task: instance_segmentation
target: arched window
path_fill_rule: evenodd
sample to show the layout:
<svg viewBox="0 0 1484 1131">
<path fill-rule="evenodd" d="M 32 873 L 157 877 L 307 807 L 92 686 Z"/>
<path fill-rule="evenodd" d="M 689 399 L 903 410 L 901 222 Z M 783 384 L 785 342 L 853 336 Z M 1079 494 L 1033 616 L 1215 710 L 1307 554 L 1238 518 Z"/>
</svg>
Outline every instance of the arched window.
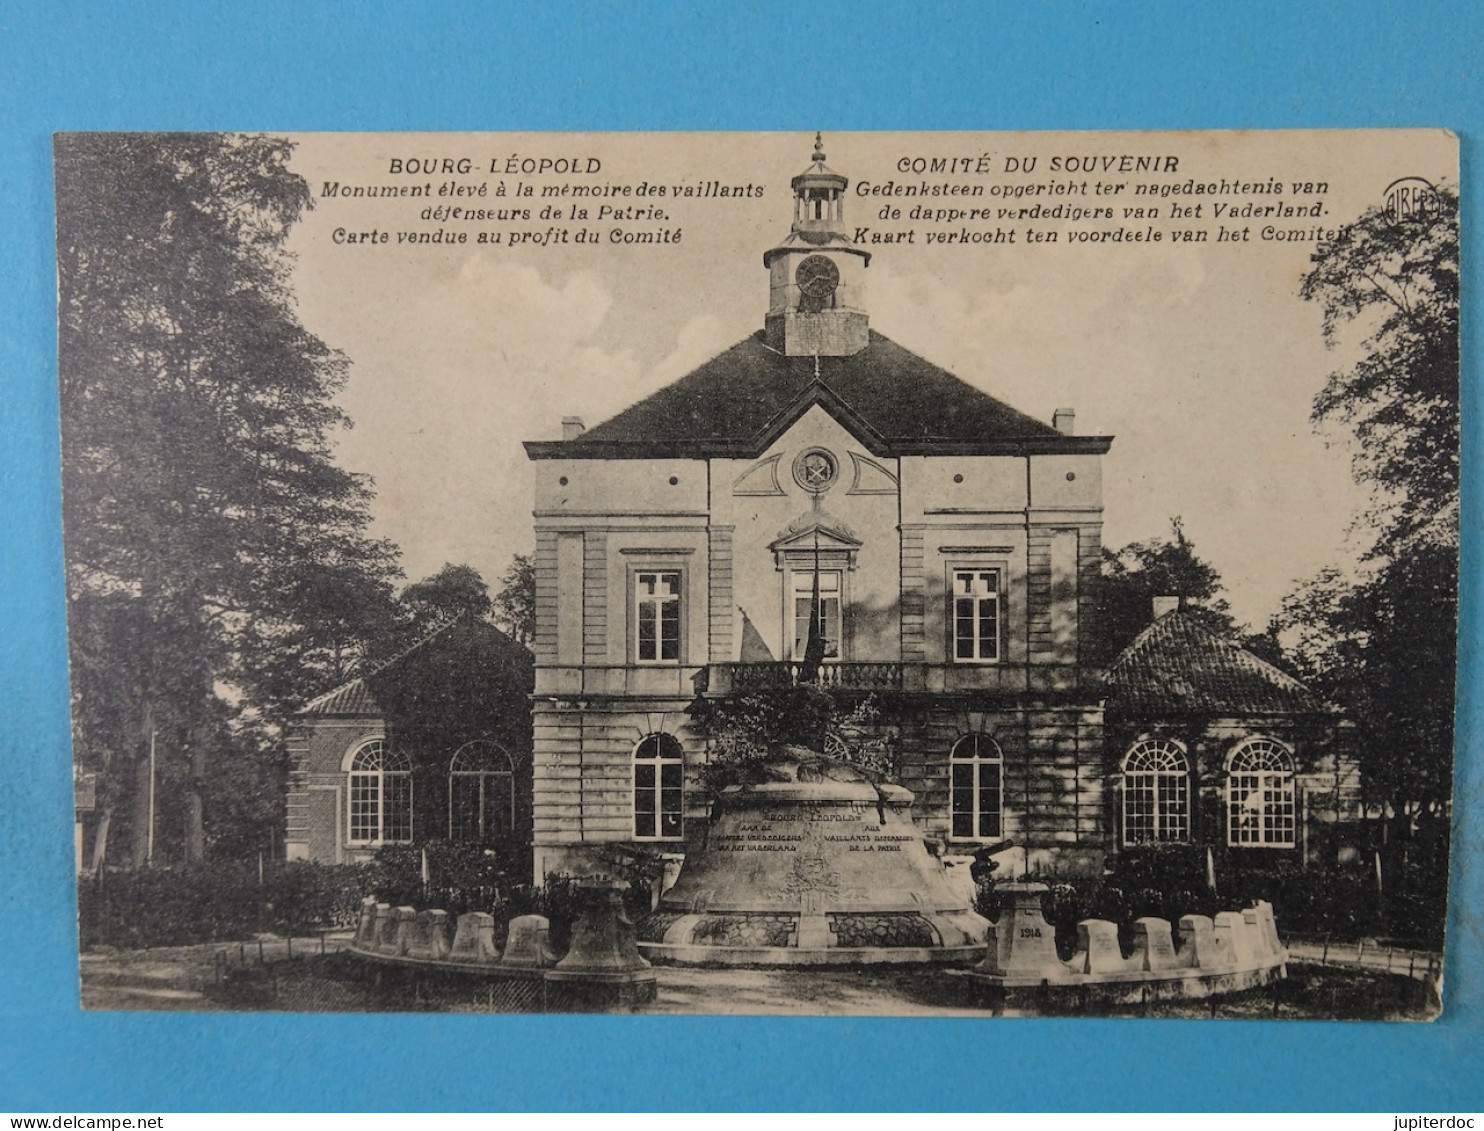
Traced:
<svg viewBox="0 0 1484 1131">
<path fill-rule="evenodd" d="M 381 739 L 372 739 L 362 744 L 352 755 L 349 768 L 349 841 L 356 844 L 404 843 L 412 840 L 412 782 L 409 763 L 404 756 L 393 750 Z"/>
<path fill-rule="evenodd" d="M 1135 743 L 1124 759 L 1123 802 L 1123 841 L 1125 845 L 1183 842 L 1189 838 L 1189 764 L 1183 750 L 1174 742 L 1163 740 L 1146 740 Z"/>
<path fill-rule="evenodd" d="M 1292 755 L 1282 744 L 1268 738 L 1253 738 L 1242 742 L 1230 755 L 1227 768 L 1228 842 L 1232 847 L 1292 847 L 1295 843 L 1296 821 Z"/>
<path fill-rule="evenodd" d="M 480 844 L 492 844 L 510 837 L 515 832 L 515 806 L 513 764 L 508 754 L 494 742 L 481 740 L 468 743 L 457 750 L 450 762 L 449 781 L 449 839 Z"/>
<path fill-rule="evenodd" d="M 633 794 L 634 836 L 638 839 L 672 839 L 682 836 L 683 794 L 683 748 L 672 735 L 660 733 L 646 737 L 636 747 L 633 757 Z"/>
<path fill-rule="evenodd" d="M 953 839 L 979 840 L 1000 837 L 1002 828 L 1002 803 L 1003 759 L 999 746 L 989 736 L 974 734 L 961 738 L 953 748 L 950 759 L 951 835 Z"/>
</svg>

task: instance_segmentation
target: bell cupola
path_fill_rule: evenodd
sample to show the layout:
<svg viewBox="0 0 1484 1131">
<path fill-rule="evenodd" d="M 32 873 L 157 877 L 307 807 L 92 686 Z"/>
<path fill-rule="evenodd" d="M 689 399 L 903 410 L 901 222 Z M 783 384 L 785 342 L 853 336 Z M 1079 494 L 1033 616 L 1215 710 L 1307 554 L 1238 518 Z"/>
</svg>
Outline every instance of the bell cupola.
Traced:
<svg viewBox="0 0 1484 1131">
<path fill-rule="evenodd" d="M 770 303 L 766 318 L 766 340 L 771 347 L 789 356 L 848 356 L 862 351 L 869 342 L 868 321 L 863 305 L 861 276 L 872 257 L 852 243 L 845 227 L 844 206 L 848 178 L 826 167 L 821 135 L 817 134 L 811 165 L 792 179 L 793 220 L 790 232 L 782 242 L 764 254 L 763 261 L 770 274 Z"/>
</svg>

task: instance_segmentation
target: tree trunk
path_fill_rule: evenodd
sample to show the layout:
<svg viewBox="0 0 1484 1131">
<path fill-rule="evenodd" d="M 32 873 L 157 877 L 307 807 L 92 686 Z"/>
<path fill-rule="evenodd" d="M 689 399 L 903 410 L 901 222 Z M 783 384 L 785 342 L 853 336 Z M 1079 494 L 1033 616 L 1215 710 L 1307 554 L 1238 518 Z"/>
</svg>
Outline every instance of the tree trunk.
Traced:
<svg viewBox="0 0 1484 1131">
<path fill-rule="evenodd" d="M 206 774 L 206 744 L 201 733 L 193 735 L 190 754 L 190 778 L 186 798 L 184 835 L 185 847 L 185 858 L 188 863 L 197 863 L 204 860 L 205 850 L 204 825 L 204 800 L 203 793 Z"/>
<path fill-rule="evenodd" d="M 88 870 L 95 876 L 100 874 L 106 863 L 107 847 L 112 815 L 112 806 L 106 806 L 101 811 L 94 833 L 91 860 Z"/>
<path fill-rule="evenodd" d="M 208 749 L 213 737 L 204 707 L 213 697 L 209 676 L 203 675 L 199 690 L 200 700 L 190 706 L 194 721 L 185 733 L 189 760 L 189 773 L 186 790 L 184 821 L 184 857 L 187 863 L 200 863 L 205 855 L 204 814 L 204 796 L 208 772 L 207 759 Z"/>
<path fill-rule="evenodd" d="M 135 765 L 131 828 L 131 865 L 136 868 L 143 868 L 148 864 L 151 817 L 151 799 L 152 769 L 147 738 L 145 747 Z"/>
<path fill-rule="evenodd" d="M 185 859 L 187 863 L 198 863 L 204 859 L 205 846 L 204 842 L 203 801 L 199 786 L 194 785 L 187 791 L 185 818 Z"/>
</svg>

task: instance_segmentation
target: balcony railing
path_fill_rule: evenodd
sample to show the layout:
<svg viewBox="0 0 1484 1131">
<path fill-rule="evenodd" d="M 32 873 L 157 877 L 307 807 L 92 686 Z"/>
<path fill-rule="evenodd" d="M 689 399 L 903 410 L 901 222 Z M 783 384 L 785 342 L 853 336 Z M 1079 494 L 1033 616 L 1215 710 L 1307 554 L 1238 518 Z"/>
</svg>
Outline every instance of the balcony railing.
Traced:
<svg viewBox="0 0 1484 1131">
<path fill-rule="evenodd" d="M 792 687 L 807 682 L 804 664 L 797 662 L 774 662 L 770 663 L 721 663 L 711 665 L 711 691 L 721 694 Z M 820 664 L 815 684 L 825 689 L 870 691 L 899 689 L 902 685 L 902 665 L 894 662 L 843 662 Z"/>
<path fill-rule="evenodd" d="M 1096 692 L 1100 686 L 1099 672 L 1074 665 L 1008 663 L 984 665 L 883 662 L 840 662 L 821 665 L 816 686 L 831 690 L 869 692 L 899 691 L 912 694 L 936 694 L 966 692 L 985 692 L 1009 695 L 1035 693 Z M 804 682 L 804 665 L 798 662 L 766 662 L 762 663 L 713 663 L 699 678 L 697 688 L 713 696 L 792 687 Z"/>
<path fill-rule="evenodd" d="M 825 663 L 819 669 L 816 686 L 829 690 L 864 693 L 947 694 L 978 692 L 1005 695 L 1078 692 L 1097 693 L 1101 687 L 1098 671 L 1069 664 L 1013 663 L 967 664 L 878 661 Z M 714 697 L 794 687 L 804 682 L 804 664 L 795 661 L 750 663 L 726 662 L 707 665 L 537 665 L 537 696 L 576 697 L 644 697 L 688 700 L 698 693 Z"/>
</svg>

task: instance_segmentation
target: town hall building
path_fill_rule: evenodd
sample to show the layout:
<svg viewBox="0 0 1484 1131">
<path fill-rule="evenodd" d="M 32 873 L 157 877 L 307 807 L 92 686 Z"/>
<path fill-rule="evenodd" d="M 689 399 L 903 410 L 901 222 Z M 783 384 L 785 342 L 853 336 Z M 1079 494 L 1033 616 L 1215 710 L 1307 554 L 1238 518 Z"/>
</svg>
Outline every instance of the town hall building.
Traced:
<svg viewBox="0 0 1484 1131">
<path fill-rule="evenodd" d="M 590 430 L 568 418 L 560 440 L 525 444 L 535 465 L 536 593 L 533 805 L 534 875 L 592 870 L 614 844 L 680 854 L 709 813 L 700 773 L 709 755 L 689 711 L 697 696 L 726 697 L 814 678 L 803 662 L 813 616 L 825 639 L 818 684 L 843 697 L 873 696 L 921 831 L 947 854 L 1006 850 L 1018 869 L 1062 875 L 1099 874 L 1111 852 L 1167 841 L 1303 853 L 1308 822 L 1354 816 L 1355 762 L 1339 748 L 1336 711 L 1277 669 L 1167 612 L 1160 662 L 1150 662 L 1143 636 L 1111 669 L 1129 710 L 1110 702 L 1110 674 L 1089 663 L 1103 516 L 1101 465 L 1113 437 L 1077 435 L 1070 408 L 1045 423 L 1019 412 L 873 330 L 862 287 L 873 255 L 851 241 L 845 219 L 847 178 L 829 168 L 817 141 L 812 164 L 792 180 L 792 227 L 763 257 L 769 300 L 762 328 L 681 379 Z"/>
</svg>

